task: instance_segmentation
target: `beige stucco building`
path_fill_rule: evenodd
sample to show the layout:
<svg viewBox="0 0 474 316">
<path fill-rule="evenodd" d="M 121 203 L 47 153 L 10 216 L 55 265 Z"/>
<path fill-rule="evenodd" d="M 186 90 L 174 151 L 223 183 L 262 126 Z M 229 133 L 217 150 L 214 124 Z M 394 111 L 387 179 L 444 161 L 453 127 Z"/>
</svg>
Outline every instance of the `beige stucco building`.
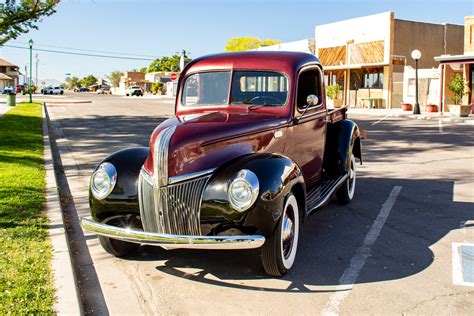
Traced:
<svg viewBox="0 0 474 316">
<path fill-rule="evenodd" d="M 383 13 L 316 26 L 315 30 L 316 54 L 324 67 L 326 84 L 331 85 L 337 84 L 342 88 L 335 104 L 345 104 L 355 107 L 399 108 L 403 99 L 404 71 L 406 66 L 415 66 L 415 62 L 411 57 L 411 52 L 415 49 L 421 50 L 422 56 L 418 63 L 420 68 L 437 68 L 438 64 L 433 57 L 445 54 L 461 54 L 463 50 L 464 29 L 462 25 L 429 23 L 397 19 L 392 11 Z"/>
</svg>

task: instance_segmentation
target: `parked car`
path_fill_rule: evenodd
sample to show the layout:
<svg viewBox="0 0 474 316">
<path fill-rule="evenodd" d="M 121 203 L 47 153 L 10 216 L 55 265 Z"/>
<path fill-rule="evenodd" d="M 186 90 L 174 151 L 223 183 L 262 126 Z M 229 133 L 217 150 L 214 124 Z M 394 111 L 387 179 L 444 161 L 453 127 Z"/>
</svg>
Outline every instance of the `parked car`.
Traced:
<svg viewBox="0 0 474 316">
<path fill-rule="evenodd" d="M 88 92 L 90 91 L 89 88 L 85 87 L 80 87 L 82 88 L 76 88 L 75 87 L 74 92 Z"/>
<path fill-rule="evenodd" d="M 246 52 L 227 54 L 219 54 L 196 59 L 187 65 L 181 75 L 175 107 L 175 116 L 157 126 L 150 138 L 150 147 L 128 148 L 110 155 L 98 164 L 91 177 L 89 195 L 92 219 L 81 218 L 81 224 L 84 229 L 98 234 L 101 245 L 110 254 L 120 257 L 136 251 L 140 244 L 160 246 L 166 249 L 186 248 L 195 249 L 242 249 L 261 248 L 261 259 L 265 270 L 269 275 L 280 276 L 288 272 L 294 264 L 299 241 L 300 227 L 305 218 L 326 204 L 333 194 L 342 205 L 354 199 L 356 180 L 356 158 L 362 163 L 361 137 L 357 124 L 346 118 L 346 108 L 327 110 L 322 66 L 316 57 L 307 53 L 285 52 Z"/>
<path fill-rule="evenodd" d="M 8 94 L 15 93 L 16 95 L 16 88 L 12 86 L 7 86 L 9 87 L 5 87 L 2 91 L 2 94 Z"/>
<path fill-rule="evenodd" d="M 143 96 L 143 91 L 141 87 L 137 86 L 131 86 L 133 87 L 129 87 L 126 91 L 126 96 Z"/>
<path fill-rule="evenodd" d="M 97 89 L 96 93 L 99 94 L 112 94 L 110 90 L 106 89 L 100 88 L 98 89 Z"/>
<path fill-rule="evenodd" d="M 15 89 L 16 93 L 21 93 L 26 90 L 27 90 L 27 87 L 23 85 L 17 85 Z"/>
<path fill-rule="evenodd" d="M 62 95 L 64 92 L 64 88 L 60 86 L 56 86 L 58 87 L 49 87 L 42 89 L 42 93 L 45 94 L 53 94 Z"/>
</svg>

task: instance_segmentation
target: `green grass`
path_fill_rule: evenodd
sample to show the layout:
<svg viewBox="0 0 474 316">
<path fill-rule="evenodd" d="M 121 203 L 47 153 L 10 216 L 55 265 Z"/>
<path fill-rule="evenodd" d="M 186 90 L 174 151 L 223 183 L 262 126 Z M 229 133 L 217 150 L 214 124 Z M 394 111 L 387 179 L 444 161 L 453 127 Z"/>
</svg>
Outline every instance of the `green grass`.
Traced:
<svg viewBox="0 0 474 316">
<path fill-rule="evenodd" d="M 37 313 L 53 314 L 54 290 L 50 265 L 52 254 L 52 249 L 48 237 L 47 227 L 48 221 L 41 213 L 45 203 L 45 175 L 43 153 L 41 105 L 22 103 L 0 117 L 0 315 L 10 314 L 15 315 Z"/>
</svg>

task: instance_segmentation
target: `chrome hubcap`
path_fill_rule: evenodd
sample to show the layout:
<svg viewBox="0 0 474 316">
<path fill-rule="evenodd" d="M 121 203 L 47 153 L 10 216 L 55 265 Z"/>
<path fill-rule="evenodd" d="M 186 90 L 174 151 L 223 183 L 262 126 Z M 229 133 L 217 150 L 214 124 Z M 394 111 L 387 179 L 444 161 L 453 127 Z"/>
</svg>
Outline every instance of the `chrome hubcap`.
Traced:
<svg viewBox="0 0 474 316">
<path fill-rule="evenodd" d="M 293 210 L 290 206 L 285 213 L 284 216 L 283 222 L 282 235 L 283 253 L 286 259 L 290 255 L 293 244 L 294 234 L 294 217 Z"/>
</svg>

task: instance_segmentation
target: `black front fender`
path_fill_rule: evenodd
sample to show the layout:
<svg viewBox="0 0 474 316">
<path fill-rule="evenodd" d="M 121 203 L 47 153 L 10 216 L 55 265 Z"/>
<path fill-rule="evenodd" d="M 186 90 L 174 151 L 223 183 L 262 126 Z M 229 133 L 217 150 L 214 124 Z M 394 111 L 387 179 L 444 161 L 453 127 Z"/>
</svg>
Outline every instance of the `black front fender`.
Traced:
<svg viewBox="0 0 474 316">
<path fill-rule="evenodd" d="M 267 236 L 272 234 L 281 216 L 286 196 L 293 188 L 301 204 L 301 212 L 305 207 L 304 201 L 305 191 L 304 182 L 300 168 L 296 163 L 287 157 L 270 154 L 251 154 L 237 159 L 217 169 L 209 182 L 203 194 L 201 209 L 201 228 L 208 227 L 207 233 L 216 234 L 231 228 L 236 228 L 245 233 L 252 234 L 261 234 Z M 228 200 L 228 186 L 232 177 L 241 169 L 248 169 L 255 173 L 259 181 L 259 195 L 253 206 L 245 211 L 241 212 L 234 210 Z"/>
<path fill-rule="evenodd" d="M 139 214 L 138 193 L 137 183 L 141 167 L 149 155 L 149 147 L 137 147 L 123 150 L 116 152 L 109 156 L 99 163 L 94 171 L 95 172 L 100 164 L 107 162 L 113 164 L 117 172 L 117 182 L 112 192 L 104 199 L 100 200 L 94 197 L 89 184 L 89 202 L 92 216 L 95 221 L 102 221 L 111 216 L 131 214 Z"/>
</svg>

